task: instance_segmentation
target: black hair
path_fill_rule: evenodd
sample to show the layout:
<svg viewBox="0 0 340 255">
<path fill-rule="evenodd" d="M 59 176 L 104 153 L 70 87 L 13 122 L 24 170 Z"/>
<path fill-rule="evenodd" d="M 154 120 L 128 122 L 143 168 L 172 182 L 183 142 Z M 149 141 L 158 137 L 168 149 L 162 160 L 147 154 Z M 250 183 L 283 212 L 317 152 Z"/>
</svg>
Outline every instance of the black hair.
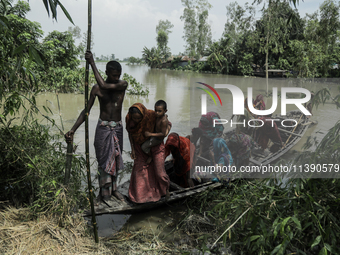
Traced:
<svg viewBox="0 0 340 255">
<path fill-rule="evenodd" d="M 129 114 L 132 114 L 137 113 L 141 115 L 143 115 L 140 110 L 136 107 L 130 107 L 129 110 Z"/>
<path fill-rule="evenodd" d="M 109 61 L 106 65 L 106 70 L 109 71 L 109 70 L 116 71 L 121 71 L 122 69 L 122 68 L 119 62 L 115 61 Z"/>
<path fill-rule="evenodd" d="M 155 107 L 158 106 L 162 106 L 164 110 L 167 110 L 167 103 L 163 100 L 159 100 L 155 103 Z"/>
<path fill-rule="evenodd" d="M 192 132 L 191 138 L 190 139 L 192 143 L 196 146 L 196 144 L 199 138 L 203 136 L 203 130 L 201 128 L 197 127 L 195 128 L 193 128 L 191 132 Z"/>
<path fill-rule="evenodd" d="M 198 136 L 199 137 L 203 135 L 203 130 L 201 128 L 197 127 L 192 129 L 192 133 L 194 136 Z"/>
</svg>

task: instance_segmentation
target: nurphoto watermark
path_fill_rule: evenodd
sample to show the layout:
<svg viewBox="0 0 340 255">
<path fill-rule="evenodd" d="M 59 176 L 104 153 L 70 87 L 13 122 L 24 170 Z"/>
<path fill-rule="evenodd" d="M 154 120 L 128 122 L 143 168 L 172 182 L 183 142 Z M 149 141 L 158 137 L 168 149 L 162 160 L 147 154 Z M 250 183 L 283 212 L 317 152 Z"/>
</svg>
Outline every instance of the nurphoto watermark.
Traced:
<svg viewBox="0 0 340 255">
<path fill-rule="evenodd" d="M 313 114 L 313 99 L 320 84 L 316 85 L 311 83 L 298 85 L 290 83 L 284 80 L 271 82 L 267 87 L 265 83 L 265 79 L 261 79 L 263 84 L 254 83 L 250 80 L 249 84 L 240 84 L 240 79 L 223 78 L 217 79 L 192 80 L 190 93 L 190 127 L 192 132 L 190 137 L 195 146 L 193 165 L 191 169 L 191 177 L 198 180 L 207 179 L 256 178 L 276 178 L 280 177 L 295 178 L 337 178 L 339 174 L 339 165 L 335 162 L 323 162 L 311 163 L 303 161 L 296 161 L 294 157 L 305 153 L 302 148 L 320 121 L 318 112 Z"/>
</svg>

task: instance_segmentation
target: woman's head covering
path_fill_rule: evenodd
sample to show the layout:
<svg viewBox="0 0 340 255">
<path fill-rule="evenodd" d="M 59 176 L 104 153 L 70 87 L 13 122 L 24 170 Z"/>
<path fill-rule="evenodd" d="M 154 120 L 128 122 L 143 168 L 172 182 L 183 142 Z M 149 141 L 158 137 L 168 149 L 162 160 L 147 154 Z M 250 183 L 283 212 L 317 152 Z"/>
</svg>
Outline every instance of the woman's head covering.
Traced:
<svg viewBox="0 0 340 255">
<path fill-rule="evenodd" d="M 143 117 L 141 121 L 136 125 L 133 122 L 132 117 L 129 112 L 126 116 L 126 128 L 128 132 L 132 137 L 134 142 L 138 144 L 142 144 L 144 142 L 148 139 L 144 135 L 145 131 L 153 132 L 154 130 L 156 118 L 156 113 L 152 110 L 148 110 L 143 104 L 139 103 L 134 103 L 129 109 L 129 110 L 134 107 L 138 109 L 141 113 Z"/>
<path fill-rule="evenodd" d="M 228 161 L 229 165 L 231 165 L 233 161 L 232 158 L 232 156 L 225 140 L 221 138 L 215 138 L 213 141 L 213 149 L 215 161 L 217 164 L 222 156 L 224 159 Z"/>
<path fill-rule="evenodd" d="M 201 118 L 199 124 L 199 128 L 202 129 L 203 133 L 211 139 L 213 139 L 217 137 L 219 137 L 223 134 L 224 126 L 220 124 L 215 125 L 215 128 L 213 120 L 216 119 L 220 119 L 220 117 L 218 113 L 214 112 L 209 112 L 206 114 L 201 116 Z"/>
<path fill-rule="evenodd" d="M 190 146 L 188 146 L 190 142 L 190 140 L 184 137 L 179 136 L 177 133 L 172 132 L 172 133 L 169 134 L 166 143 L 166 149 L 168 148 L 169 150 L 169 146 L 171 146 L 175 147 L 182 156 L 184 159 L 184 155 L 186 155 L 190 156 Z"/>
<path fill-rule="evenodd" d="M 178 149 L 178 151 L 183 158 L 187 163 L 187 167 L 184 171 L 184 173 L 190 170 L 190 167 L 193 161 L 194 154 L 195 150 L 195 146 L 191 143 L 189 139 L 178 135 L 178 134 L 173 132 L 169 134 L 165 145 L 165 158 L 169 155 L 171 151 L 169 146 L 172 146 Z"/>
</svg>

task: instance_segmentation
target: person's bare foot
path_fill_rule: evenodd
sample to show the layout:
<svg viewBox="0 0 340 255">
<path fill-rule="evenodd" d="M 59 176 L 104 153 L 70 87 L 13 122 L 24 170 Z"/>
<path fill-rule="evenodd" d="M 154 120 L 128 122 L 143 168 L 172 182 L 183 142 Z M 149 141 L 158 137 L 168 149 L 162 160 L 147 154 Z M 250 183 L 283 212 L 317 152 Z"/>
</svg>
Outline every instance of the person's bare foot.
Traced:
<svg viewBox="0 0 340 255">
<path fill-rule="evenodd" d="M 152 158 L 153 157 L 149 156 L 146 162 L 148 164 L 150 164 L 152 160 Z"/>
<path fill-rule="evenodd" d="M 117 199 L 121 201 L 125 201 L 124 197 L 121 193 L 116 190 L 114 191 L 113 191 L 112 195 L 117 198 Z"/>
</svg>

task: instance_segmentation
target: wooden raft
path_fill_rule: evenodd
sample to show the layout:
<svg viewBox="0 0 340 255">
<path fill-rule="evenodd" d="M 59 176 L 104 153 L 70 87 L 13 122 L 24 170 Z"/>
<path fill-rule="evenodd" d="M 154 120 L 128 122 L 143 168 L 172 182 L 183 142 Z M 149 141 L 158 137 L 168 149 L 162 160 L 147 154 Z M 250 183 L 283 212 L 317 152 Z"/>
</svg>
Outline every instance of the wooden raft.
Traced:
<svg viewBox="0 0 340 255">
<path fill-rule="evenodd" d="M 222 183 L 207 182 L 196 186 L 192 188 L 185 188 L 175 191 L 170 192 L 170 198 L 166 201 L 164 196 L 159 201 L 141 204 L 134 204 L 136 203 L 118 201 L 117 199 L 113 199 L 106 202 L 107 204 L 100 202 L 99 206 L 95 206 L 95 215 L 110 214 L 131 214 L 145 210 L 152 209 L 160 206 L 164 204 L 173 202 L 200 193 L 205 190 L 219 187 L 223 185 Z M 85 217 L 91 215 L 91 211 L 87 211 L 82 215 Z"/>
</svg>

